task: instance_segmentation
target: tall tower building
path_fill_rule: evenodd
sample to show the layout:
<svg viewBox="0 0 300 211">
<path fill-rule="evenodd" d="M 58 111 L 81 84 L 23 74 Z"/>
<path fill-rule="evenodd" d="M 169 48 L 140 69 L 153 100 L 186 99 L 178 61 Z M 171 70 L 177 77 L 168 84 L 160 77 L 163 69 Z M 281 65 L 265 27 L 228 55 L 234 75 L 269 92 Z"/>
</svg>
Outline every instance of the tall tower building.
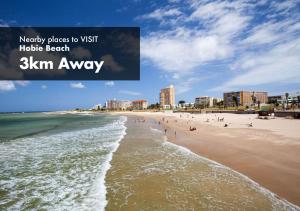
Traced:
<svg viewBox="0 0 300 211">
<path fill-rule="evenodd" d="M 175 90 L 173 85 L 170 85 L 169 87 L 161 89 L 160 92 L 160 106 L 165 109 L 171 109 L 175 107 Z"/>
</svg>

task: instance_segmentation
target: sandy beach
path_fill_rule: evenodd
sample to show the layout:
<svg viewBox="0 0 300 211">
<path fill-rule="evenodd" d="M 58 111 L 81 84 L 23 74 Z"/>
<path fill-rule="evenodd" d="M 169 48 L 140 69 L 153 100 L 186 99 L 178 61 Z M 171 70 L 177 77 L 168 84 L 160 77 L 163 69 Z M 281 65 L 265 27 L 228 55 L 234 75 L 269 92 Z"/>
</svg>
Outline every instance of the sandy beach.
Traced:
<svg viewBox="0 0 300 211">
<path fill-rule="evenodd" d="M 158 128 L 166 130 L 166 134 L 169 140 L 175 144 L 183 146 L 200 155 L 220 163 L 242 173 L 279 196 L 299 206 L 300 204 L 300 162 L 299 158 L 300 148 L 300 120 L 278 118 L 266 120 L 257 119 L 257 115 L 247 114 L 198 114 L 176 113 L 169 113 L 131 112 L 127 112 L 122 114 L 135 115 L 146 120 L 155 119 Z M 224 118 L 224 121 L 217 121 L 219 116 L 219 120 Z M 196 130 L 190 131 L 194 126 Z M 226 123 L 229 127 L 223 127 Z M 252 128 L 248 125 L 252 123 Z"/>
</svg>

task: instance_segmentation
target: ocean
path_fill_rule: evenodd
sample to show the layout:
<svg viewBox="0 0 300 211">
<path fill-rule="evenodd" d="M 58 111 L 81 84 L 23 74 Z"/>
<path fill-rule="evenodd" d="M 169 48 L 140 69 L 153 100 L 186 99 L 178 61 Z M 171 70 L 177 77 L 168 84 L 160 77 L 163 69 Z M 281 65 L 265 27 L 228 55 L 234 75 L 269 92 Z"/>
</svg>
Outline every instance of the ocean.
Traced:
<svg viewBox="0 0 300 211">
<path fill-rule="evenodd" d="M 106 191 L 104 181 L 106 171 L 109 169 L 109 162 L 112 157 L 112 153 L 117 149 L 119 142 L 125 134 L 125 125 L 126 117 L 121 117 L 105 115 L 87 115 L 56 113 L 20 113 L 18 114 L 0 114 L 0 210 L 103 210 L 106 204 Z"/>
<path fill-rule="evenodd" d="M 195 154 L 184 148 L 173 144 L 167 141 L 163 133 L 151 122 L 138 121 L 135 117 L 129 117 L 99 114 L 73 114 L 52 112 L 54 113 L 34 113 L 0 114 L 0 210 L 123 210 L 249 210 L 299 210 L 299 208 L 284 200 L 280 199 L 245 176 L 222 165 Z"/>
</svg>

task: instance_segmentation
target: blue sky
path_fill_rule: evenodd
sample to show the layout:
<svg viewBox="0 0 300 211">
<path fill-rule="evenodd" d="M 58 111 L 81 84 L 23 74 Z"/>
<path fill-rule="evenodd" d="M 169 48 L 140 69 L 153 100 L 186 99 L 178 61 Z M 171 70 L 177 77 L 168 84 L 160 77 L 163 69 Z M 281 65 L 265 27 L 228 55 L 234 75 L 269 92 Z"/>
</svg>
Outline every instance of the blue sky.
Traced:
<svg viewBox="0 0 300 211">
<path fill-rule="evenodd" d="M 174 84 L 176 91 L 176 100 L 194 101 L 195 96 L 207 95 L 221 98 L 224 91 L 237 90 L 262 90 L 267 91 L 271 94 L 280 94 L 287 92 L 294 94 L 300 91 L 300 0 L 275 1 L 269 0 L 204 1 L 196 0 L 167 0 L 157 1 L 145 0 L 77 1 L 48 1 L 47 3 L 35 0 L 19 1 L 11 0 L 2 2 L 0 9 L 0 26 L 141 26 L 141 81 L 27 81 L 23 82 L 5 81 L 0 81 L 0 111 L 64 110 L 79 107 L 90 107 L 111 98 L 124 99 L 147 99 L 151 103 L 158 102 L 159 89 L 170 84 Z"/>
</svg>

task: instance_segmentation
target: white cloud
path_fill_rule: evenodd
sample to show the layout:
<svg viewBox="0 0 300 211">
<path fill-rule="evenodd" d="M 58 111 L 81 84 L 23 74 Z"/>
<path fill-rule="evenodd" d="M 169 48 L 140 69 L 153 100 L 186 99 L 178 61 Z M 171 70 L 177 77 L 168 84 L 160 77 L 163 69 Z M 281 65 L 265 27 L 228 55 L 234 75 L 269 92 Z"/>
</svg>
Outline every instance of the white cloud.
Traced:
<svg viewBox="0 0 300 211">
<path fill-rule="evenodd" d="M 7 81 L 0 81 L 0 91 L 11 91 L 16 89 L 16 85 L 18 85 L 24 87 L 30 84 L 30 81 L 9 81 L 5 80 Z"/>
<path fill-rule="evenodd" d="M 271 3 L 271 7 L 274 9 L 277 14 L 285 15 L 289 13 L 290 11 L 291 10 L 297 7 L 297 6 L 300 2 L 299 0 L 287 0 L 283 1 L 274 1 Z"/>
<path fill-rule="evenodd" d="M 297 39 L 290 42 L 278 45 L 266 52 L 263 52 L 259 54 L 248 54 L 239 60 L 235 67 L 242 70 L 239 74 L 235 76 L 230 80 L 226 82 L 222 85 L 213 90 L 229 90 L 242 87 L 248 86 L 252 86 L 264 84 L 277 83 L 277 85 L 280 83 L 300 83 L 300 73 L 299 69 L 300 65 L 300 39 Z"/>
<path fill-rule="evenodd" d="M 233 56 L 236 46 L 232 40 L 240 33 L 246 29 L 251 19 L 244 11 L 246 6 L 242 1 L 229 2 L 227 1 L 218 1 L 216 2 L 194 3 L 190 9 L 192 10 L 191 14 L 179 14 L 188 18 L 180 18 L 178 24 L 171 26 L 171 29 L 153 32 L 143 37 L 141 41 L 141 54 L 142 58 L 150 61 L 160 69 L 164 71 L 171 72 L 172 74 L 177 73 L 176 78 L 178 74 L 183 75 L 189 74 L 199 70 L 201 66 L 209 62 L 213 62 L 229 58 Z M 196 21 L 198 23 L 193 27 L 186 27 L 184 26 Z M 158 20 L 165 21 L 165 16 L 159 16 Z M 155 14 L 162 9 L 157 9 L 151 14 Z"/>
<path fill-rule="evenodd" d="M 9 23 L 1 19 L 0 20 L 0 27 L 9 27 Z"/>
<path fill-rule="evenodd" d="M 16 89 L 16 88 L 13 82 L 11 81 L 0 81 L 0 91 L 11 91 Z"/>
<path fill-rule="evenodd" d="M 170 72 L 174 72 L 179 74 L 183 74 L 191 72 L 197 67 L 201 65 L 211 61 L 220 59 L 224 59 L 231 56 L 233 48 L 221 39 L 223 38 L 214 35 L 208 36 L 195 35 L 193 31 L 189 31 L 189 29 L 185 29 L 191 34 L 186 37 L 175 34 L 171 34 L 170 32 L 151 35 L 142 39 L 141 46 L 141 55 L 143 59 L 147 59 L 153 62 L 154 65 L 165 71 Z"/>
<path fill-rule="evenodd" d="M 30 84 L 30 81 L 24 81 L 26 80 L 22 81 L 14 81 L 15 84 L 19 85 L 24 87 Z"/>
<path fill-rule="evenodd" d="M 135 19 L 146 19 L 163 20 L 164 18 L 175 17 L 180 15 L 183 13 L 176 8 L 169 8 L 171 9 L 163 8 L 159 8 L 150 13 L 139 16 Z"/>
<path fill-rule="evenodd" d="M 198 79 L 193 77 L 194 78 L 188 78 L 184 80 L 180 80 L 176 83 L 175 84 L 176 90 L 175 90 L 177 95 L 179 95 L 187 92 L 191 90 L 193 86 L 193 84 L 194 84 L 199 81 Z"/>
<path fill-rule="evenodd" d="M 110 86 L 110 87 L 115 85 L 114 81 L 107 81 L 106 83 L 105 81 L 105 86 Z"/>
<path fill-rule="evenodd" d="M 122 94 L 136 96 L 142 95 L 140 94 L 142 93 L 127 90 L 120 90 L 119 93 Z"/>
<path fill-rule="evenodd" d="M 212 90 L 230 89 L 234 88 L 239 89 L 245 86 L 252 86 L 274 83 L 299 83 L 300 79 L 299 62 L 300 51 L 299 47 L 300 15 L 296 8 L 300 0 L 270 1 L 266 0 L 257 2 L 245 0 L 223 1 L 205 1 L 191 0 L 182 4 L 183 7 L 173 8 L 180 12 L 171 17 L 177 24 L 159 25 L 157 31 L 152 31 L 141 38 L 141 58 L 145 64 L 153 64 L 161 71 L 167 74 L 170 81 L 181 87 L 180 92 L 185 92 L 191 89 L 195 81 L 188 79 L 204 75 L 211 74 L 205 69 L 206 65 L 221 65 L 225 68 L 216 70 L 233 76 L 232 78 Z M 170 18 L 160 14 L 165 8 L 157 8 L 151 13 L 146 14 L 142 17 L 155 20 L 161 23 L 170 23 Z M 223 81 L 227 79 L 215 78 Z"/>
<path fill-rule="evenodd" d="M 71 83 L 70 86 L 71 88 L 75 88 L 79 89 L 86 88 L 85 85 L 80 82 L 76 83 Z"/>
<path fill-rule="evenodd" d="M 175 79 L 179 79 L 180 77 L 181 76 L 177 73 L 173 74 L 172 78 Z"/>
<path fill-rule="evenodd" d="M 202 19 L 207 20 L 219 18 L 223 16 L 226 12 L 226 4 L 228 4 L 224 1 L 225 2 L 213 2 L 201 4 L 197 3 L 196 2 L 193 6 L 195 9 L 191 15 L 190 18 L 195 20 L 198 19 Z"/>
<path fill-rule="evenodd" d="M 224 37 L 226 36 L 228 40 L 231 39 L 232 39 L 247 27 L 248 23 L 249 23 L 250 17 L 243 15 L 240 14 L 235 12 L 232 12 L 225 15 L 220 18 L 213 24 L 212 25 L 210 33 L 219 35 L 220 36 Z"/>
<path fill-rule="evenodd" d="M 175 81 L 174 83 L 176 90 L 176 95 L 180 95 L 189 91 L 193 89 L 194 86 L 195 88 L 195 84 L 199 83 L 202 81 L 210 79 L 214 77 L 215 77 L 215 73 L 207 73 L 207 74 L 200 76 L 195 77 L 195 76 L 182 77 Z"/>
<path fill-rule="evenodd" d="M 42 85 L 41 88 L 43 89 L 47 89 L 47 86 L 46 85 Z"/>
<path fill-rule="evenodd" d="M 245 38 L 242 42 L 242 43 L 246 44 L 255 45 L 270 44 L 274 44 L 285 41 L 291 39 L 295 37 L 294 33 L 300 30 L 300 25 L 297 21 L 291 20 L 283 20 L 281 21 L 270 21 L 257 26 L 253 28 L 250 32 L 249 36 Z"/>
</svg>

